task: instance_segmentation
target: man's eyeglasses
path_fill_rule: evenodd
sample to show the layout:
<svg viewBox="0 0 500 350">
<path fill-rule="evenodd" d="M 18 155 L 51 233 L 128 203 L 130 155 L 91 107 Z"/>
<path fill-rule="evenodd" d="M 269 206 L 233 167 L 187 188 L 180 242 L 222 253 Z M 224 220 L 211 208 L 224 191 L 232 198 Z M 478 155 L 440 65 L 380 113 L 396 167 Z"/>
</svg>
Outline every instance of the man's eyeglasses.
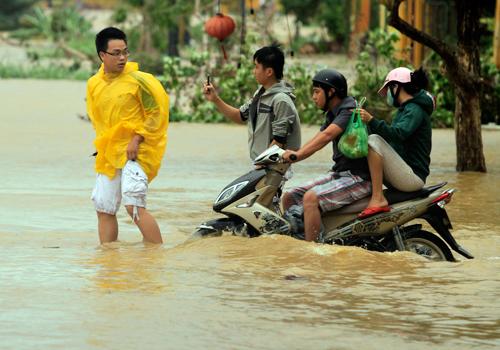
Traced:
<svg viewBox="0 0 500 350">
<path fill-rule="evenodd" d="M 128 57 L 130 54 L 129 50 L 127 49 L 120 51 L 116 51 L 112 52 L 102 51 L 109 55 L 116 57 L 119 57 L 123 55 L 124 57 Z"/>
</svg>

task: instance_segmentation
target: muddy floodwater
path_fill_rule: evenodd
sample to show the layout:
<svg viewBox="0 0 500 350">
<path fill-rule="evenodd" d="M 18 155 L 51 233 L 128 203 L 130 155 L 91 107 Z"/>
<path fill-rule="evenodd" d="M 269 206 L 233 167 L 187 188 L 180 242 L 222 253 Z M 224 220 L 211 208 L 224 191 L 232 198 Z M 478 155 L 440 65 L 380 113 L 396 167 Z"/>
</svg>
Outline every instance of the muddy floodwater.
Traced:
<svg viewBox="0 0 500 350">
<path fill-rule="evenodd" d="M 185 242 L 198 223 L 217 216 L 211 212 L 211 203 L 222 187 L 249 169 L 245 126 L 171 123 L 167 151 L 158 178 L 151 184 L 148 207 L 159 223 L 165 244 L 161 246 L 145 246 L 138 231 L 122 208 L 119 213 L 120 242 L 99 247 L 96 229 L 97 220 L 90 197 L 94 181 L 92 140 L 94 134 L 90 124 L 77 117 L 85 112 L 85 82 L 2 80 L 0 84 L 1 122 L 0 151 L 0 349 L 449 349 L 500 349 L 500 131 L 483 131 L 483 141 L 488 170 L 486 174 L 455 172 L 455 144 L 453 130 L 434 130 L 432 168 L 428 184 L 445 181 L 457 191 L 447 209 L 454 227 L 454 237 L 476 257 L 468 261 L 455 253 L 458 263 L 429 262 L 411 253 L 375 253 L 356 248 L 307 243 L 283 236 L 272 236 L 253 239 L 225 237 Z M 287 183 L 287 188 L 325 172 L 330 165 L 330 148 L 295 166 L 295 177 Z M 317 127 L 304 127 L 304 140 L 315 134 Z"/>
</svg>

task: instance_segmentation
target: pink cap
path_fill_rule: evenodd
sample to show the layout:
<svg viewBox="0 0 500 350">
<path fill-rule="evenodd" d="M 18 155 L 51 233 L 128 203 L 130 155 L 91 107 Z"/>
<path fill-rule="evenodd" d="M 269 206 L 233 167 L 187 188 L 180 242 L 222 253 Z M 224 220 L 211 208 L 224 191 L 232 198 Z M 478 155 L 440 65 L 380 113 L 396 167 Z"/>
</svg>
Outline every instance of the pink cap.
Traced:
<svg viewBox="0 0 500 350">
<path fill-rule="evenodd" d="M 390 71 L 387 75 L 384 82 L 383 86 L 379 89 L 378 93 L 383 96 L 386 96 L 387 92 L 388 85 L 392 82 L 407 83 L 411 82 L 411 78 L 412 72 L 411 70 L 405 67 L 399 67 Z"/>
</svg>

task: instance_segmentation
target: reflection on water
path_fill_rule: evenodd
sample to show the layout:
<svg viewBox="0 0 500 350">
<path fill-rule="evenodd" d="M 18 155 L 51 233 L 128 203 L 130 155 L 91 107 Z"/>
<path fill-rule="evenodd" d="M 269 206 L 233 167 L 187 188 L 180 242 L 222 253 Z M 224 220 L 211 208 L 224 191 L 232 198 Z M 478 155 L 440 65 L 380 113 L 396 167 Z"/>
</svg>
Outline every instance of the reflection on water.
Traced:
<svg viewBox="0 0 500 350">
<path fill-rule="evenodd" d="M 84 110 L 84 83 L 12 81 L 0 82 L 0 93 L 5 97 L 2 116 L 3 134 L 0 155 L 8 167 L 2 167 L 0 242 L 0 348 L 31 349 L 129 349 L 148 348 L 203 349 L 208 348 L 231 349 L 373 349 L 388 348 L 491 349 L 500 347 L 499 275 L 500 261 L 500 158 L 494 154 L 500 145 L 500 132 L 484 132 L 485 153 L 489 172 L 484 174 L 454 172 L 454 133 L 448 130 L 435 130 L 433 139 L 432 170 L 429 183 L 445 181 L 458 190 L 447 209 L 454 226 L 454 235 L 477 259 L 454 263 L 430 263 L 411 253 L 375 253 L 356 248 L 319 245 L 276 236 L 247 239 L 228 237 L 191 241 L 185 241 L 196 225 L 213 216 L 211 202 L 222 187 L 251 167 L 247 158 L 244 128 L 231 125 L 205 125 L 171 124 L 168 151 L 159 176 L 152 184 L 149 199 L 150 210 L 159 222 L 166 244 L 162 246 L 143 245 L 139 232 L 123 210 L 119 213 L 120 242 L 97 246 L 96 220 L 89 197 L 94 179 L 90 125 L 77 119 L 76 114 Z M 295 166 L 295 176 L 287 186 L 293 186 L 325 170 L 330 162 L 328 149 Z M 33 96 L 32 104 L 24 106 L 21 96 Z M 316 128 L 305 128 L 305 139 L 314 134 Z M 18 137 L 19 130 L 23 130 L 25 137 Z"/>
<path fill-rule="evenodd" d="M 96 288 L 105 291 L 131 291 L 154 292 L 160 292 L 172 284 L 163 280 L 169 275 L 166 263 L 166 258 L 161 246 L 137 247 L 143 243 L 135 244 L 116 243 L 107 244 L 99 248 L 97 255 L 87 262 L 89 268 L 96 270 L 95 274 L 92 278 L 95 284 Z"/>
</svg>

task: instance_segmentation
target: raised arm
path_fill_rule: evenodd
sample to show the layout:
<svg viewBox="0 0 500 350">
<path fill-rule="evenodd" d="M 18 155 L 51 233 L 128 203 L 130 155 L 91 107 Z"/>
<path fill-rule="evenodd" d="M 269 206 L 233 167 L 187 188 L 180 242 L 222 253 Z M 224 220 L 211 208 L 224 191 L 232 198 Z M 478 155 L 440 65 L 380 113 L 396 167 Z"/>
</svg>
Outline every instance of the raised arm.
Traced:
<svg viewBox="0 0 500 350">
<path fill-rule="evenodd" d="M 210 83 L 205 82 L 203 88 L 203 92 L 207 100 L 213 102 L 219 112 L 229 119 L 236 123 L 241 124 L 245 124 L 241 117 L 240 110 L 228 104 L 219 97 L 215 90 L 214 86 Z"/>
</svg>

